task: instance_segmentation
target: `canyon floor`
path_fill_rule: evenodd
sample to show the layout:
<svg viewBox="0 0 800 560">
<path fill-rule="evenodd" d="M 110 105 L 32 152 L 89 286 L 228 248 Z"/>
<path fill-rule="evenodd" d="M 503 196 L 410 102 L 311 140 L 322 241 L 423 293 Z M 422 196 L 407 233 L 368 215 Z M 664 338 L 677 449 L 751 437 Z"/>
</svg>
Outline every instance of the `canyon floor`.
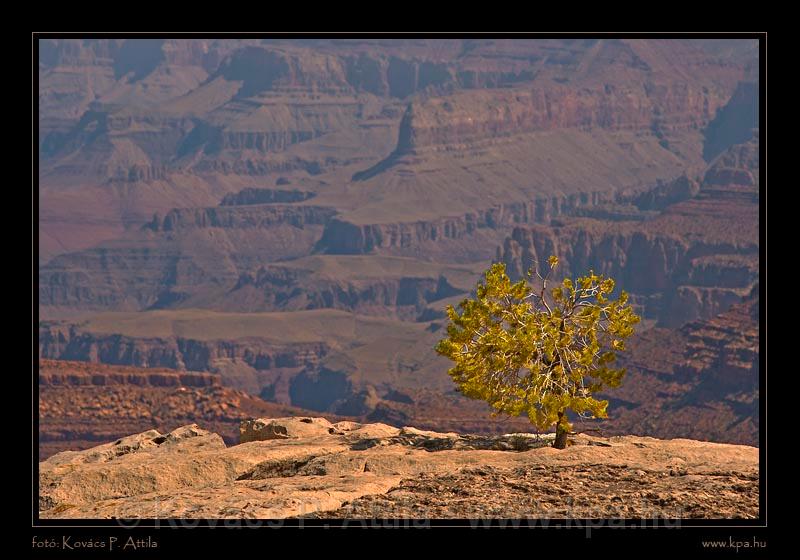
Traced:
<svg viewBox="0 0 800 560">
<path fill-rule="evenodd" d="M 566 450 L 552 449 L 550 436 L 530 434 L 476 435 L 432 432 L 378 423 L 330 422 L 324 418 L 290 417 L 242 421 L 238 444 L 227 446 L 221 436 L 193 424 L 162 434 L 153 429 L 82 451 L 65 451 L 39 463 L 39 517 L 44 518 L 235 518 L 258 519 L 313 518 L 384 518 L 448 519 L 467 518 L 579 518 L 712 519 L 757 518 L 759 510 L 759 449 L 748 446 L 712 443 L 683 439 L 664 440 L 635 436 L 595 437 L 580 433 L 572 436 Z"/>
</svg>

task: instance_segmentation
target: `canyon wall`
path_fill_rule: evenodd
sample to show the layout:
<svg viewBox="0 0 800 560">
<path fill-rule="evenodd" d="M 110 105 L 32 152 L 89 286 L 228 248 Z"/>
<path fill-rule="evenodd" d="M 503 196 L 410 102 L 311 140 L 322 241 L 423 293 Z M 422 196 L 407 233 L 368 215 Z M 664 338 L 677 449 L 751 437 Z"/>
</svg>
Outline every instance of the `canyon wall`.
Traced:
<svg viewBox="0 0 800 560">
<path fill-rule="evenodd" d="M 517 228 L 504 244 L 501 258 L 513 280 L 525 277 L 527 271 L 536 266 L 540 269 L 550 255 L 559 255 L 559 274 L 575 277 L 591 270 L 611 277 L 632 295 L 646 318 L 658 319 L 662 325 L 679 326 L 690 319 L 710 317 L 724 310 L 750 290 L 758 278 L 758 247 L 755 243 L 742 246 L 734 244 L 691 243 L 677 236 L 649 234 L 645 231 L 596 233 L 578 229 L 562 232 L 550 229 Z"/>
<path fill-rule="evenodd" d="M 260 205 L 256 208 L 251 208 L 244 206 L 222 206 L 215 208 L 187 209 L 175 209 L 166 214 L 160 223 L 151 223 L 151 229 L 167 232 L 197 228 L 245 229 L 254 228 L 268 228 L 273 226 L 288 225 L 299 228 L 309 225 L 323 225 L 335 213 L 334 209 L 321 207 L 305 206 Z"/>
<path fill-rule="evenodd" d="M 630 87 L 620 88 L 609 85 L 597 90 L 583 89 L 577 92 L 571 88 L 555 87 L 548 89 L 515 90 L 495 92 L 466 92 L 442 98 L 434 98 L 410 105 L 401 123 L 397 153 L 404 153 L 435 146 L 447 147 L 515 134 L 537 132 L 566 128 L 624 130 L 648 130 L 661 133 L 703 127 L 728 100 L 724 91 L 695 90 L 685 84 L 659 85 L 646 83 L 638 88 Z"/>
<path fill-rule="evenodd" d="M 622 385 L 604 396 L 610 400 L 608 430 L 616 434 L 649 433 L 656 436 L 668 434 L 672 437 L 700 437 L 759 446 L 760 433 L 759 299 L 757 286 L 752 292 L 723 312 L 712 317 L 691 322 L 678 329 L 655 328 L 635 336 L 621 360 L 628 373 Z"/>
<path fill-rule="evenodd" d="M 509 275 L 514 279 L 523 278 L 534 265 L 540 270 L 550 255 L 559 255 L 559 273 L 574 277 L 590 270 L 613 277 L 620 286 L 631 293 L 646 318 L 657 319 L 661 325 L 675 327 L 696 319 L 713 317 L 741 299 L 758 283 L 759 269 L 758 142 L 751 141 L 730 148 L 712 163 L 699 184 L 684 178 L 632 198 L 630 219 L 618 220 L 583 218 L 566 219 L 559 224 L 517 227 L 498 250 L 496 259 L 505 263 Z"/>
<path fill-rule="evenodd" d="M 562 259 L 558 274 L 577 275 L 591 268 L 614 277 L 646 318 L 640 344 L 665 367 L 655 374 L 647 356 L 634 362 L 630 394 L 620 394 L 610 407 L 621 414 L 609 427 L 670 436 L 753 438 L 752 398 L 740 387 L 728 396 L 723 370 L 745 377 L 756 368 L 751 343 L 731 343 L 736 321 L 712 323 L 740 304 L 759 282 L 758 46 L 756 41 L 584 39 L 312 40 L 48 40 L 39 42 L 40 357 L 216 373 L 224 384 L 274 401 L 383 421 L 459 430 L 486 424 L 486 408 L 448 393 L 447 364 L 432 350 L 444 327 L 443 309 L 468 294 L 492 260 L 505 262 L 514 279 L 554 253 Z M 129 385 L 74 385 L 116 412 L 138 396 L 145 377 L 134 374 Z M 57 395 L 60 411 L 70 410 L 72 434 L 97 434 L 63 394 Z M 90 378 L 46 374 L 42 387 L 55 391 Z M 152 407 L 164 414 L 175 396 L 154 395 Z M 171 380 L 148 376 L 143 391 L 179 390 L 152 385 Z M 233 419 L 235 412 L 214 408 L 207 417 Z M 213 400 L 215 386 L 202 386 L 197 399 Z M 130 417 L 145 423 L 147 404 Z M 47 430 L 58 436 L 58 412 Z M 674 407 L 646 409 L 649 400 Z"/>
<path fill-rule="evenodd" d="M 430 303 L 465 292 L 462 288 L 457 288 L 450 284 L 444 275 L 432 276 L 367 277 L 359 279 L 346 279 L 317 274 L 313 271 L 294 267 L 284 267 L 277 265 L 259 269 L 255 274 L 242 275 L 234 288 L 225 299 L 225 309 L 237 311 L 266 311 L 332 308 L 345 310 L 366 315 L 388 315 L 412 321 L 424 313 Z"/>
<path fill-rule="evenodd" d="M 496 230 L 520 224 L 547 223 L 555 217 L 573 213 L 580 208 L 615 200 L 616 192 L 591 192 L 542 198 L 529 202 L 515 202 L 497 205 L 486 209 L 458 216 L 413 222 L 357 224 L 333 217 L 327 223 L 318 247 L 329 254 L 363 254 L 388 249 L 412 249 L 426 242 L 447 239 L 461 239 L 472 234 L 478 229 Z"/>
<path fill-rule="evenodd" d="M 67 360 L 151 368 L 166 368 L 196 371 L 213 371 L 217 360 L 239 360 L 252 367 L 259 370 L 313 366 L 330 351 L 325 343 L 274 344 L 257 337 L 231 340 L 201 340 L 178 337 L 131 337 L 115 334 L 105 334 L 82 331 L 74 326 L 66 326 L 44 321 L 40 326 L 39 339 L 39 358 Z"/>
</svg>

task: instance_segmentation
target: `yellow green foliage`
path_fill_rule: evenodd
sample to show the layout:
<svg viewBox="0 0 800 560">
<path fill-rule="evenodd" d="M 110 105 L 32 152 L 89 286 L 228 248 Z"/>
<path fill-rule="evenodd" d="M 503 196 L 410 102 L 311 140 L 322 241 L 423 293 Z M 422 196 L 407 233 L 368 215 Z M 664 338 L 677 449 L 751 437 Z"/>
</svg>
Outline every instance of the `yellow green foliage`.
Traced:
<svg viewBox="0 0 800 560">
<path fill-rule="evenodd" d="M 464 299 L 457 307 L 447 306 L 448 324 L 446 337 L 437 344 L 436 351 L 456 363 L 448 372 L 464 396 L 487 401 L 498 413 L 513 415 L 527 414 L 534 425 L 543 430 L 559 422 L 562 429 L 570 429 L 565 413 L 569 409 L 581 416 L 603 418 L 609 401 L 595 399 L 592 395 L 603 388 L 620 386 L 625 369 L 612 367 L 618 351 L 624 350 L 624 340 L 633 334 L 633 326 L 640 320 L 628 303 L 628 296 L 624 291 L 613 299 L 614 280 L 591 272 L 574 280 L 568 278 L 548 289 L 549 276 L 559 261 L 554 255 L 548 261 L 550 270 L 544 277 L 537 272 L 538 285 L 534 286 L 533 279 L 512 283 L 506 273 L 504 264 L 494 264 L 485 274 L 485 280 L 478 284 L 476 297 Z"/>
</svg>

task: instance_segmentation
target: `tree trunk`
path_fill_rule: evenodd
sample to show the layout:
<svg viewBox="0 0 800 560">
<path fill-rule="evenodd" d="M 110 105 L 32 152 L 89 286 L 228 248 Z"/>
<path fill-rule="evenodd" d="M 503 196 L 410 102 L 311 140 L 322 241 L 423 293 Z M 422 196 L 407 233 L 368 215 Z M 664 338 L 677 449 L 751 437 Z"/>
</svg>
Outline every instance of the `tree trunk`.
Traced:
<svg viewBox="0 0 800 560">
<path fill-rule="evenodd" d="M 558 421 L 556 425 L 556 435 L 553 443 L 553 447 L 557 449 L 565 449 L 567 445 L 567 437 L 568 433 L 564 425 L 563 418 L 564 414 L 563 412 L 559 414 Z"/>
</svg>

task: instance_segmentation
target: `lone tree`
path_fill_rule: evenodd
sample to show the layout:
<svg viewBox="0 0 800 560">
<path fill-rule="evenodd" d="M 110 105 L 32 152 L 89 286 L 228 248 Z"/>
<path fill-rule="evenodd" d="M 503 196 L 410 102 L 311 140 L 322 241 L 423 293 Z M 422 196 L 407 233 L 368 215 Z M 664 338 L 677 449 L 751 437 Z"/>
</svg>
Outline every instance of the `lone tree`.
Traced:
<svg viewBox="0 0 800 560">
<path fill-rule="evenodd" d="M 464 396 L 487 401 L 499 413 L 516 416 L 526 412 L 532 424 L 542 431 L 556 425 L 555 448 L 566 448 L 568 432 L 572 429 L 567 417 L 567 409 L 583 417 L 606 418 L 608 401 L 595 399 L 592 395 L 603 388 L 620 386 L 625 369 L 611 367 L 618 351 L 624 350 L 624 340 L 633 333 L 633 327 L 640 319 L 629 306 L 627 295 L 623 290 L 616 299 L 611 298 L 615 285 L 613 279 L 590 273 L 573 281 L 569 277 L 548 290 L 548 279 L 558 263 L 557 257 L 550 256 L 548 270 L 543 277 L 535 267 L 528 274 L 529 278 L 512 283 L 506 273 L 504 264 L 494 264 L 485 274 L 485 283 L 478 283 L 476 298 L 463 300 L 459 305 L 460 312 L 448 305 L 448 335 L 437 344 L 436 351 L 456 362 L 448 372 Z"/>
</svg>

